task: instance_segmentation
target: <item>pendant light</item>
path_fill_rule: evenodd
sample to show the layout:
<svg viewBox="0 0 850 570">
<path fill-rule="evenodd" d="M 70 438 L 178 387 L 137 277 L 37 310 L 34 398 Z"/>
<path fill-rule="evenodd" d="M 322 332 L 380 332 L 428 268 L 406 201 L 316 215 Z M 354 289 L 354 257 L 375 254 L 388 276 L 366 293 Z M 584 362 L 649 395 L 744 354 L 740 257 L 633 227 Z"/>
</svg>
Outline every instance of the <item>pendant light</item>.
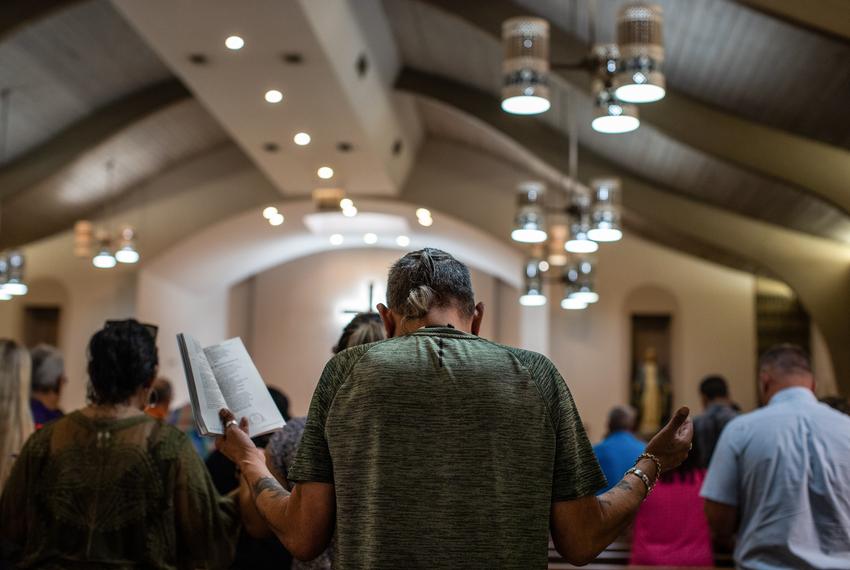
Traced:
<svg viewBox="0 0 850 570">
<path fill-rule="evenodd" d="M 520 304 L 524 306 L 541 306 L 546 304 L 546 297 L 543 291 L 543 283 L 541 265 L 545 262 L 536 257 L 530 257 L 525 264 L 525 276 L 524 274 L 525 283 L 523 293 L 519 299 Z"/>
<path fill-rule="evenodd" d="M 0 254 L 0 300 L 8 300 L 14 296 L 27 295 L 28 287 L 24 281 L 25 256 L 18 249 Z M 10 88 L 3 88 L 0 92 L 0 145 L 0 164 L 5 163 L 8 136 L 9 114 L 11 92 Z M 2 223 L 2 208 L 0 208 L 0 223 Z"/>
<path fill-rule="evenodd" d="M 619 71 L 614 80 L 615 94 L 619 100 L 629 103 L 650 103 L 662 99 L 666 93 L 666 80 L 661 68 L 665 56 L 662 36 L 663 26 L 663 9 L 657 5 L 637 2 L 625 5 L 619 10 L 617 20 L 617 30 L 618 46 L 621 58 Z"/>
<path fill-rule="evenodd" d="M 506 20 L 502 26 L 503 57 L 502 72 L 502 109 L 510 114 L 526 115 L 541 114 L 551 107 L 548 82 L 549 66 L 549 24 L 545 19 L 530 17 L 517 17 Z"/>
<path fill-rule="evenodd" d="M 511 238 L 515 241 L 523 243 L 543 243 L 547 238 L 545 212 L 543 201 L 545 186 L 539 182 L 523 182 L 518 186 L 517 203 L 517 212 Z"/>
<path fill-rule="evenodd" d="M 119 246 L 114 255 L 116 261 L 125 264 L 133 264 L 139 262 L 140 256 L 136 248 L 136 236 L 134 228 L 130 226 L 125 226 L 121 229 L 120 236 Z"/>
<path fill-rule="evenodd" d="M 589 238 L 597 242 L 615 242 L 622 238 L 620 202 L 620 196 L 621 188 L 619 179 L 614 178 L 594 179 L 592 185 L 595 196 L 592 217 L 592 227 L 588 232 Z"/>
<path fill-rule="evenodd" d="M 591 123 L 591 127 L 598 132 L 606 134 L 621 134 L 636 130 L 640 125 L 636 106 L 622 102 L 616 97 L 613 85 L 613 80 L 618 68 L 619 57 L 619 51 L 616 44 L 599 44 L 594 46 L 592 58 L 596 69 L 596 74 L 591 87 L 595 96 L 594 118 Z"/>
<path fill-rule="evenodd" d="M 568 287 L 569 291 L 567 297 L 589 305 L 595 303 L 599 300 L 599 295 L 594 291 L 593 284 L 593 264 L 590 260 L 586 259 L 578 259 L 576 263 L 568 269 L 567 273 Z"/>
</svg>

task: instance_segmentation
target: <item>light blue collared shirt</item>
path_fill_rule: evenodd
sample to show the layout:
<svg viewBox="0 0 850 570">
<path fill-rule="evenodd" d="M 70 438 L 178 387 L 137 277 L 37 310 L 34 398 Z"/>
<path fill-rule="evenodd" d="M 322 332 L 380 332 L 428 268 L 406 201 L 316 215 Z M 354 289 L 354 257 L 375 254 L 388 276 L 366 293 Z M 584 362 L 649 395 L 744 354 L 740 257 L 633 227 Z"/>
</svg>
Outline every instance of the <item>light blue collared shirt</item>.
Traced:
<svg viewBox="0 0 850 570">
<path fill-rule="evenodd" d="M 726 426 L 715 450 L 700 495 L 706 499 L 737 507 L 741 518 L 734 560 L 739 568 L 756 570 L 797 569 L 850 569 L 850 417 L 818 402 L 809 389 L 795 387 L 782 390 L 773 396 L 766 407 L 738 417 Z"/>
</svg>

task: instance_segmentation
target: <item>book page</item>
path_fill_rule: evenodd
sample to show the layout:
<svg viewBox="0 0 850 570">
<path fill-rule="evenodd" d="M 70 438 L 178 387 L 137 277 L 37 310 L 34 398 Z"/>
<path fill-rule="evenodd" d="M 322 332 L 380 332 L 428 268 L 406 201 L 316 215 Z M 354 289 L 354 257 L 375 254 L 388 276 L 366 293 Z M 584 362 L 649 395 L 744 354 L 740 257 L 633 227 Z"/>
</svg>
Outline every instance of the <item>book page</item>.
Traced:
<svg viewBox="0 0 850 570">
<path fill-rule="evenodd" d="M 202 435 L 223 434 L 224 430 L 219 415 L 219 410 L 227 406 L 226 401 L 221 391 L 202 347 L 198 341 L 192 337 L 181 333 L 178 337 L 178 342 L 184 362 L 184 368 L 189 386 L 193 409 L 193 413 L 198 430 Z"/>
<path fill-rule="evenodd" d="M 252 437 L 278 429 L 284 425 L 284 421 L 267 388 L 239 337 L 203 349 L 228 407 L 238 419 L 247 416 L 249 423 L 249 435 Z"/>
</svg>

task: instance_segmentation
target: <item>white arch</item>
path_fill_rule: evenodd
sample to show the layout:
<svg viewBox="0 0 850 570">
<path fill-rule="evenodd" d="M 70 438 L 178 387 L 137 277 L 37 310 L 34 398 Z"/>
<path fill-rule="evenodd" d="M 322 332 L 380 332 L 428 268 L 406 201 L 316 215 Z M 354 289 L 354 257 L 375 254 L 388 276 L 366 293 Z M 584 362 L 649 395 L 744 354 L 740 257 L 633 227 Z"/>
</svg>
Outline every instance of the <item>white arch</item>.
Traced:
<svg viewBox="0 0 850 570">
<path fill-rule="evenodd" d="M 183 376 L 174 337 L 179 332 L 190 332 L 204 344 L 219 342 L 227 335 L 228 290 L 232 285 L 270 268 L 301 257 L 343 247 L 370 247 L 361 240 L 349 239 L 345 246 L 330 245 L 327 235 L 313 233 L 304 222 L 304 217 L 315 212 L 315 205 L 309 200 L 280 202 L 277 206 L 287 219 L 282 226 L 272 227 L 262 219 L 259 209 L 252 209 L 218 223 L 184 240 L 146 264 L 139 273 L 138 312 L 140 320 L 158 324 L 160 331 L 160 367 L 163 374 L 178 378 Z M 422 227 L 416 220 L 416 206 L 399 201 L 357 199 L 361 220 L 368 222 L 370 213 L 393 217 L 395 228 L 405 228 L 411 244 L 403 248 L 395 243 L 396 234 L 379 235 L 377 247 L 410 250 L 428 246 L 445 249 L 470 266 L 494 276 L 517 289 L 522 285 L 522 255 L 505 243 L 480 230 L 441 212 L 432 212 L 434 222 L 431 227 Z M 548 312 L 544 309 L 523 308 L 520 312 L 520 338 L 524 347 L 547 353 L 548 349 Z M 365 226 L 358 231 L 379 231 Z"/>
</svg>

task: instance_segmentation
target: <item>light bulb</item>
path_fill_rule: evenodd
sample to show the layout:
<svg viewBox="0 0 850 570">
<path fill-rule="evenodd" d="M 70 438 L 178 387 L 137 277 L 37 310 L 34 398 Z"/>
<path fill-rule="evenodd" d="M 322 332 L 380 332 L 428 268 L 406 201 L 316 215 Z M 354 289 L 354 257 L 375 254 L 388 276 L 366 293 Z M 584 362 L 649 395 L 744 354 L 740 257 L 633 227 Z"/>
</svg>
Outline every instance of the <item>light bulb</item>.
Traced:
<svg viewBox="0 0 850 570">
<path fill-rule="evenodd" d="M 279 90 L 271 89 L 266 92 L 264 97 L 267 102 L 274 104 L 281 102 L 283 98 L 283 94 Z"/>
<path fill-rule="evenodd" d="M 597 251 L 599 246 L 596 242 L 588 239 L 574 239 L 566 242 L 565 246 L 565 250 L 571 253 L 592 253 Z"/>
<path fill-rule="evenodd" d="M 546 304 L 547 300 L 544 294 L 537 293 L 531 293 L 520 296 L 519 301 L 521 305 L 526 306 L 542 306 Z"/>
<path fill-rule="evenodd" d="M 639 119 L 635 117 L 626 115 L 603 115 L 593 119 L 591 126 L 595 131 L 606 134 L 620 134 L 630 132 L 636 130 L 640 125 Z"/>
<path fill-rule="evenodd" d="M 334 171 L 331 167 L 323 166 L 317 170 L 317 176 L 322 179 L 331 179 L 334 175 Z"/>
<path fill-rule="evenodd" d="M 129 264 L 133 264 L 138 262 L 140 258 L 140 254 L 134 249 L 130 246 L 124 246 L 115 253 L 115 258 L 117 262 L 122 263 Z"/>
<path fill-rule="evenodd" d="M 612 242 L 619 241 L 622 237 L 623 234 L 621 230 L 613 228 L 595 228 L 588 231 L 588 237 L 595 242 Z"/>
<path fill-rule="evenodd" d="M 238 50 L 244 47 L 245 42 L 242 37 L 236 35 L 232 35 L 225 39 L 225 45 L 228 49 L 233 50 Z"/>
<path fill-rule="evenodd" d="M 432 218 L 431 213 L 428 209 L 424 208 L 418 208 L 415 213 L 417 218 Z"/>
<path fill-rule="evenodd" d="M 363 241 L 367 244 L 373 244 L 377 243 L 379 237 L 375 234 L 370 232 L 363 235 Z"/>
<path fill-rule="evenodd" d="M 418 220 L 419 224 L 426 227 L 430 227 L 433 223 L 433 219 L 430 217 L 419 217 Z"/>
<path fill-rule="evenodd" d="M 346 217 L 353 217 L 357 215 L 358 211 L 357 207 L 351 206 L 353 207 L 343 209 L 342 214 Z"/>
<path fill-rule="evenodd" d="M 12 296 L 19 296 L 26 295 L 28 291 L 28 287 L 26 284 L 19 281 L 14 280 L 8 282 L 3 285 L 2 290 L 5 294 Z"/>
<path fill-rule="evenodd" d="M 631 83 L 618 87 L 615 92 L 616 97 L 621 101 L 631 103 L 649 103 L 661 100 L 665 96 L 666 92 L 665 88 L 660 86 L 649 83 L 639 83 L 641 74 L 636 73 L 634 77 L 635 83 Z"/>
<path fill-rule="evenodd" d="M 101 250 L 92 260 L 94 267 L 102 269 L 107 269 L 115 267 L 117 262 L 114 256 L 107 250 Z"/>
<path fill-rule="evenodd" d="M 577 299 L 570 298 L 566 298 L 561 301 L 561 308 L 568 310 L 581 310 L 587 308 L 587 303 L 584 302 Z"/>
<path fill-rule="evenodd" d="M 511 238 L 515 241 L 523 243 L 540 243 L 546 241 L 547 237 L 547 233 L 545 231 L 538 229 L 528 229 L 520 228 L 512 231 Z"/>
<path fill-rule="evenodd" d="M 268 219 L 270 225 L 275 226 L 279 226 L 283 224 L 285 219 L 283 215 L 279 213 L 276 213 Z"/>
<path fill-rule="evenodd" d="M 587 291 L 577 291 L 569 294 L 568 298 L 583 302 L 586 304 L 596 303 L 599 299 L 598 293 L 589 290 Z"/>
<path fill-rule="evenodd" d="M 511 114 L 526 115 L 538 114 L 548 111 L 551 105 L 548 99 L 538 96 L 520 95 L 506 98 L 502 101 L 501 106 L 502 110 Z"/>
<path fill-rule="evenodd" d="M 275 215 L 279 213 L 277 208 L 273 206 L 270 206 L 263 209 L 262 213 L 263 217 L 268 220 Z"/>
<path fill-rule="evenodd" d="M 296 145 L 303 146 L 308 145 L 311 141 L 311 136 L 304 132 L 300 132 L 293 136 L 293 140 Z"/>
<path fill-rule="evenodd" d="M 401 235 L 396 238 L 396 242 L 399 247 L 406 247 L 410 245 L 410 238 L 406 236 L 402 235 Z"/>
<path fill-rule="evenodd" d="M 336 246 L 340 245 L 344 242 L 344 238 L 343 235 L 339 234 L 333 234 L 329 237 L 329 241 L 332 245 Z"/>
<path fill-rule="evenodd" d="M 354 204 L 352 200 L 348 198 L 344 198 L 340 200 L 339 205 L 342 210 L 350 209 L 350 208 L 354 207 Z"/>
</svg>

